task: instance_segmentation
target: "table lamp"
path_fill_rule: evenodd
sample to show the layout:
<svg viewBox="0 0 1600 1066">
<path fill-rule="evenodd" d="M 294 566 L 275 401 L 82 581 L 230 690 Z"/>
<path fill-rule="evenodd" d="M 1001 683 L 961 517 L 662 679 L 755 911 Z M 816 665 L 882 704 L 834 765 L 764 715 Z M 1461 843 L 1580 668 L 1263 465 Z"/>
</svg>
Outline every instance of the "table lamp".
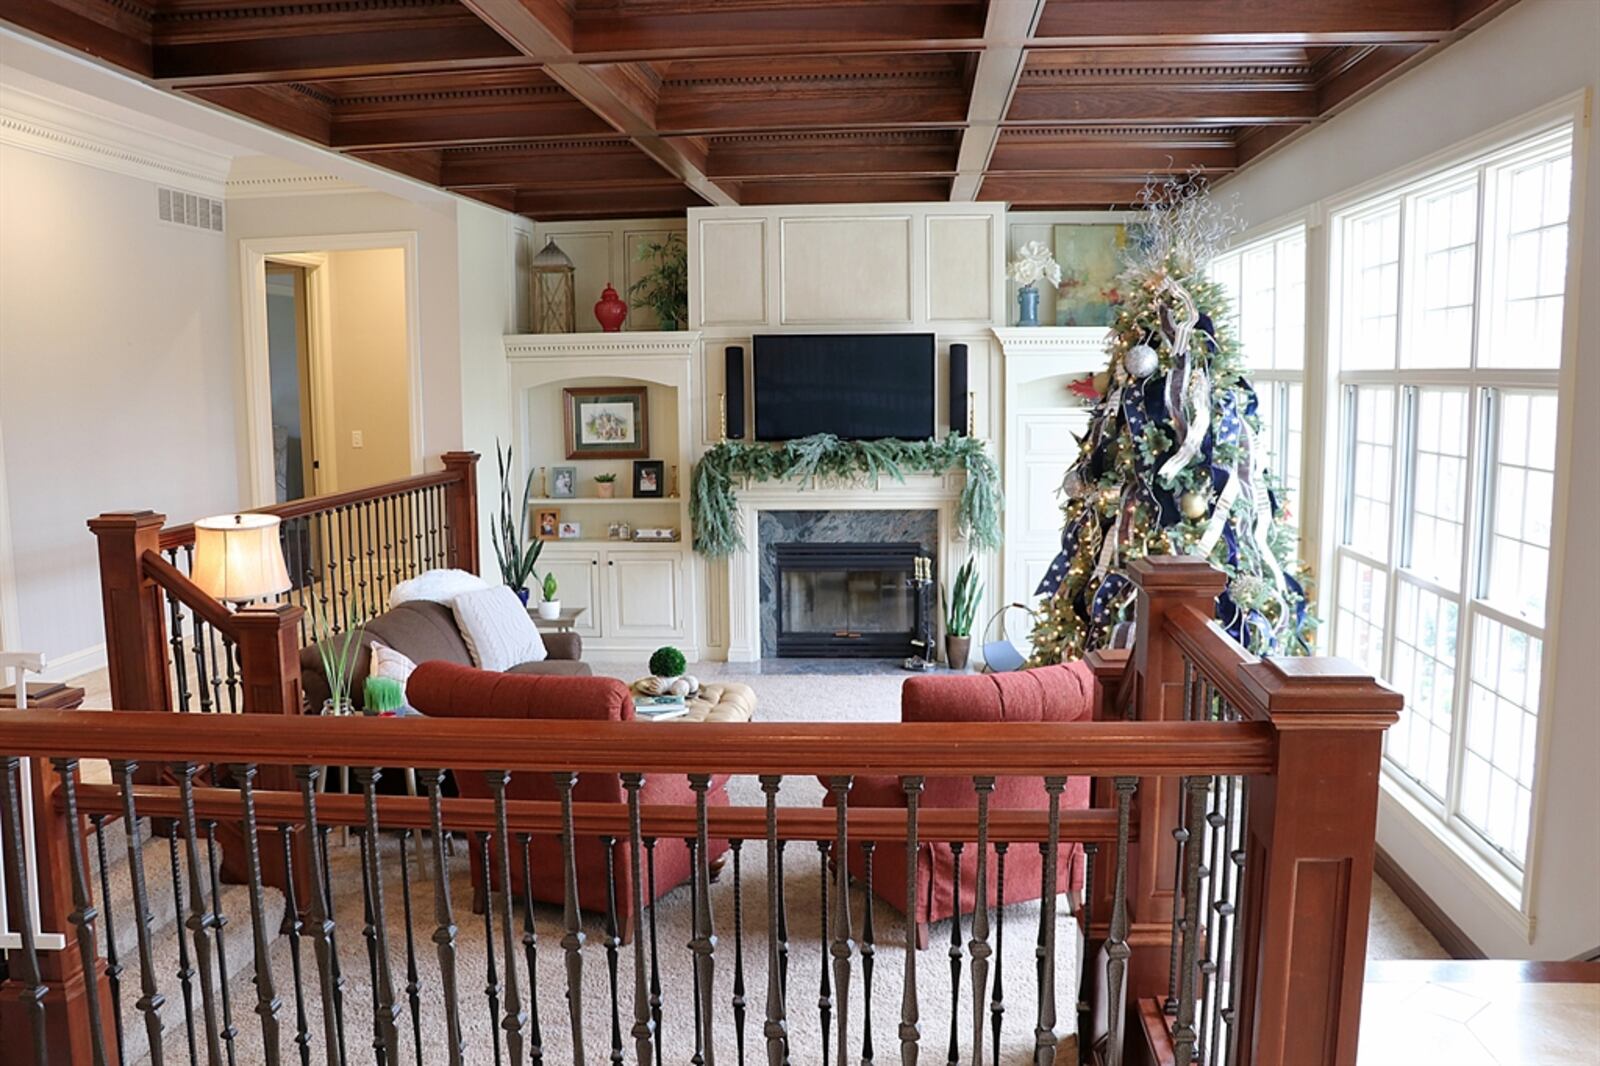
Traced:
<svg viewBox="0 0 1600 1066">
<path fill-rule="evenodd" d="M 279 538 L 280 519 L 276 516 L 263 514 L 232 514 L 201 519 L 195 523 L 195 553 L 190 577 L 210 597 L 240 606 L 287 591 L 291 586 Z"/>
</svg>

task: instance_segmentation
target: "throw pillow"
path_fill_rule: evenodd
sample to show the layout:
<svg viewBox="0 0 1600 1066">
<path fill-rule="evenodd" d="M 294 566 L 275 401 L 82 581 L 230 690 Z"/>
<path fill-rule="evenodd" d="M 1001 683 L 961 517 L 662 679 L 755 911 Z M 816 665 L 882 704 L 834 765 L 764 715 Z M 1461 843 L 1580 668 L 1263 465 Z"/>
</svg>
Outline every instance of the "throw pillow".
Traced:
<svg viewBox="0 0 1600 1066">
<path fill-rule="evenodd" d="M 394 607 L 410 601 L 426 601 L 448 606 L 456 596 L 466 592 L 480 591 L 489 587 L 488 583 L 476 575 L 460 569 L 436 569 L 427 571 L 397 584 L 390 593 L 389 607 Z"/>
<path fill-rule="evenodd" d="M 376 640 L 371 641 L 371 655 L 369 676 L 392 679 L 399 682 L 403 689 L 417 664 L 405 655 Z"/>
<path fill-rule="evenodd" d="M 543 660 L 547 655 L 542 637 L 516 593 L 503 584 L 482 590 L 457 595 L 451 605 L 455 619 L 475 664 L 481 669 L 500 672 L 522 663 Z"/>
</svg>

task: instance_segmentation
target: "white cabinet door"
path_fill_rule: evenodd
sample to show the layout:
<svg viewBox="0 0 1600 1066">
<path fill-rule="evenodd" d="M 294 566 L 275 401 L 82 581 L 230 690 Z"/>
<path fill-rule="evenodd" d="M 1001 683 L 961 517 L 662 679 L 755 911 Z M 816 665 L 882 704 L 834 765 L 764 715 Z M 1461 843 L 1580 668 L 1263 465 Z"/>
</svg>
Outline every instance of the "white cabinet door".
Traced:
<svg viewBox="0 0 1600 1066">
<path fill-rule="evenodd" d="M 610 589 L 611 610 L 607 622 L 605 636 L 618 638 L 637 637 L 659 638 L 683 636 L 685 614 L 682 555 L 676 551 L 634 550 L 609 551 L 605 560 L 606 579 Z"/>
<path fill-rule="evenodd" d="M 558 584 L 558 597 L 564 608 L 587 608 L 574 627 L 574 631 L 587 638 L 599 638 L 603 631 L 606 599 L 602 593 L 601 573 L 603 562 L 600 552 L 563 547 L 557 551 L 544 550 L 537 565 L 541 578 L 547 573 L 554 573 Z M 536 587 L 530 603 L 536 602 L 542 594 Z"/>
</svg>

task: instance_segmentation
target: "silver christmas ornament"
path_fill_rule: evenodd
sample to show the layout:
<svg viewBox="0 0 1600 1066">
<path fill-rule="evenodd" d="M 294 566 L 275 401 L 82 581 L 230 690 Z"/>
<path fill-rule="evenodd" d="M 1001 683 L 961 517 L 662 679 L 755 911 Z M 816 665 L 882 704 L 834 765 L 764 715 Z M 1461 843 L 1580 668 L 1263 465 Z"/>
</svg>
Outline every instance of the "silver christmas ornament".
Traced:
<svg viewBox="0 0 1600 1066">
<path fill-rule="evenodd" d="M 1140 343 L 1130 348 L 1125 354 L 1124 365 L 1131 375 L 1140 379 L 1148 378 L 1157 370 L 1159 363 L 1158 352 L 1148 344 Z"/>
<path fill-rule="evenodd" d="M 1197 520 L 1205 516 L 1208 510 L 1208 501 L 1205 495 L 1198 492 L 1190 491 L 1184 493 L 1180 500 L 1180 507 L 1186 518 Z"/>
</svg>

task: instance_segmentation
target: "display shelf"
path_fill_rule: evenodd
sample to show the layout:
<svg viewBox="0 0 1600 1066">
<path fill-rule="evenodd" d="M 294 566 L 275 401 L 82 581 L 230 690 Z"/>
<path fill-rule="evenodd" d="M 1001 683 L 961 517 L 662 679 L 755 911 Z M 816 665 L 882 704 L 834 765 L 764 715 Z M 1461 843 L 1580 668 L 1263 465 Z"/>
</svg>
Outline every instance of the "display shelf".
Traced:
<svg viewBox="0 0 1600 1066">
<path fill-rule="evenodd" d="M 565 498 L 545 497 L 529 499 L 529 507 L 559 507 L 573 505 L 585 506 L 592 505 L 679 505 L 683 498 L 676 496 L 667 497 L 619 497 L 608 499 L 596 497 L 569 497 Z"/>
<path fill-rule="evenodd" d="M 542 541 L 548 547 L 556 546 L 574 546 L 589 547 L 604 546 L 611 549 L 646 548 L 655 548 L 678 549 L 686 543 L 682 537 L 672 541 L 650 541 L 614 540 L 604 537 L 577 537 Z"/>
</svg>

